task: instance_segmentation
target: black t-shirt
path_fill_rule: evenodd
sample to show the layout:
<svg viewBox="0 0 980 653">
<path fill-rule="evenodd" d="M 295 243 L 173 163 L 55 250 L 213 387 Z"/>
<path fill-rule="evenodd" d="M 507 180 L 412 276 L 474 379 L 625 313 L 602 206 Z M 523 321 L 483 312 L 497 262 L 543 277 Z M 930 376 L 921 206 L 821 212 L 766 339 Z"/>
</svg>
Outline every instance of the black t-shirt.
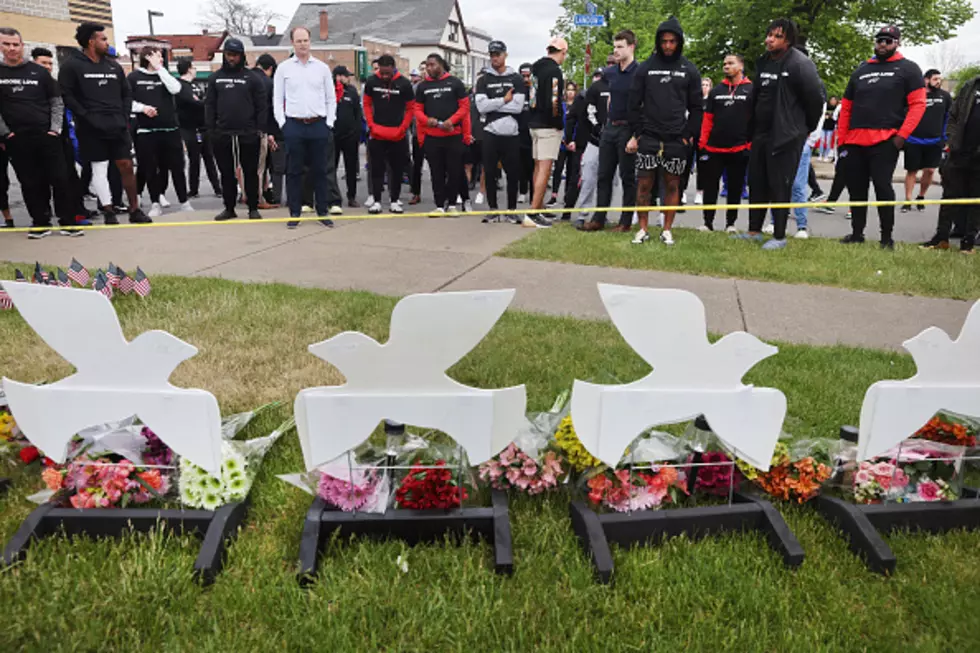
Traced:
<svg viewBox="0 0 980 653">
<path fill-rule="evenodd" d="M 782 67 L 781 61 L 772 60 L 767 57 L 763 61 L 758 71 L 758 84 L 754 90 L 757 96 L 755 107 L 755 134 L 760 135 L 768 134 L 771 130 L 775 113 L 778 86 Z"/>
<path fill-rule="evenodd" d="M 980 148 L 980 89 L 976 89 L 973 103 L 969 118 L 965 126 L 964 135 L 964 148 L 968 151 L 972 152 Z"/>
<path fill-rule="evenodd" d="M 0 66 L 0 113 L 11 132 L 36 131 L 47 132 L 51 127 L 51 99 L 60 96 L 57 84 L 45 68 L 33 62 L 27 62 L 17 67 Z"/>
</svg>

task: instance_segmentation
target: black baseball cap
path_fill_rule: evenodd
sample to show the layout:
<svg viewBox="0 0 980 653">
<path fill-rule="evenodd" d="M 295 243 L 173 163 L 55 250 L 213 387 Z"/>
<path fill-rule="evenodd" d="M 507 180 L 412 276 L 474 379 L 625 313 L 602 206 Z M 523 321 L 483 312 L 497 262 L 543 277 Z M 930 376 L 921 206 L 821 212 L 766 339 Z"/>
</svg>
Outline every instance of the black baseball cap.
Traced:
<svg viewBox="0 0 980 653">
<path fill-rule="evenodd" d="M 507 53 L 507 48 L 505 43 L 499 40 L 494 40 L 489 43 L 488 48 L 488 53 Z"/>
<path fill-rule="evenodd" d="M 245 47 L 242 41 L 236 38 L 228 38 L 224 43 L 223 49 L 225 52 L 245 54 Z"/>
<path fill-rule="evenodd" d="M 889 25 L 881 28 L 876 35 L 875 38 L 885 36 L 900 40 L 901 36 L 901 31 L 897 26 L 893 25 Z"/>
<path fill-rule="evenodd" d="M 334 68 L 332 72 L 334 77 L 341 76 L 352 76 L 352 73 L 343 65 L 339 65 Z"/>
<path fill-rule="evenodd" d="M 519 72 L 523 74 L 526 71 L 530 73 L 532 69 L 532 65 L 529 63 L 522 63 L 519 68 Z"/>
</svg>

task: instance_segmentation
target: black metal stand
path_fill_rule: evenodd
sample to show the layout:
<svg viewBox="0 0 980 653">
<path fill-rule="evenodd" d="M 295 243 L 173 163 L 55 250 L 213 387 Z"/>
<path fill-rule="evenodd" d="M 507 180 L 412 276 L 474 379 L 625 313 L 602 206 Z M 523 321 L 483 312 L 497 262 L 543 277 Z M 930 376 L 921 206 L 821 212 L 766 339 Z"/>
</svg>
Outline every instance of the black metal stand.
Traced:
<svg viewBox="0 0 980 653">
<path fill-rule="evenodd" d="M 5 493 L 10 487 L 12 483 L 10 479 L 4 478 L 0 478 L 0 494 Z"/>
<path fill-rule="evenodd" d="M 9 566 L 25 558 L 27 549 L 35 540 L 56 535 L 63 530 L 67 536 L 87 535 L 91 537 L 118 537 L 128 530 L 147 533 L 161 523 L 180 533 L 193 534 L 204 537 L 201 548 L 194 565 L 194 574 L 205 585 L 212 583 L 216 575 L 221 571 L 226 540 L 235 534 L 247 511 L 247 501 L 223 505 L 216 510 L 174 510 L 143 508 L 111 509 L 80 509 L 59 507 L 53 504 L 44 504 L 32 511 L 20 526 L 3 551 L 3 565 Z"/>
<path fill-rule="evenodd" d="M 510 575 L 513 571 L 513 553 L 507 493 L 493 490 L 491 507 L 465 508 L 449 510 L 390 510 L 384 514 L 348 513 L 330 508 L 322 499 L 316 497 L 307 513 L 300 545 L 300 562 L 299 581 L 304 585 L 310 583 L 317 573 L 323 547 L 335 532 L 341 537 L 356 535 L 377 538 L 397 538 L 411 545 L 421 542 L 439 541 L 447 534 L 459 539 L 467 535 L 482 537 L 493 545 L 496 573 Z"/>
<path fill-rule="evenodd" d="M 800 566 L 804 558 L 804 551 L 781 515 L 769 502 L 737 491 L 733 496 L 734 504 L 726 505 L 636 512 L 631 514 L 619 513 L 598 514 L 581 501 L 574 501 L 569 505 L 573 529 L 592 560 L 599 582 L 607 584 L 613 581 L 614 565 L 609 545 L 610 541 L 628 549 L 638 545 L 642 546 L 684 534 L 695 540 L 723 533 L 756 530 L 764 532 L 771 547 L 782 555 L 785 566 L 793 568 Z"/>
</svg>

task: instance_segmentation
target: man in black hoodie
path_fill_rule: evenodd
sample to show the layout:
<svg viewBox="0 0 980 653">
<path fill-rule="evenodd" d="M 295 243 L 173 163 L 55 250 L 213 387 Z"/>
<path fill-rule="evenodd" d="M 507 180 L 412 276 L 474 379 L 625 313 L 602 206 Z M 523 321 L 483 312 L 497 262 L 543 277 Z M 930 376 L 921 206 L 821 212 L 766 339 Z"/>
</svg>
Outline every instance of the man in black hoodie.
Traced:
<svg viewBox="0 0 980 653">
<path fill-rule="evenodd" d="M 65 104 L 74 116 L 80 151 L 84 159 L 91 162 L 93 183 L 104 212 L 106 224 L 118 224 L 112 205 L 112 196 L 108 179 L 109 162 L 113 160 L 121 176 L 129 204 L 129 219 L 131 223 L 148 223 L 153 221 L 140 209 L 131 153 L 132 145 L 128 129 L 128 117 L 132 109 L 151 117 L 156 115 L 155 108 L 133 103 L 129 85 L 124 72 L 117 62 L 108 56 L 109 45 L 104 26 L 93 23 L 83 23 L 76 29 L 76 39 L 82 49 L 73 52 L 60 67 L 59 80 Z"/>
<path fill-rule="evenodd" d="M 344 160 L 348 206 L 355 209 L 360 206 L 356 198 L 359 163 L 359 144 L 362 125 L 362 114 L 360 97 L 357 90 L 351 83 L 353 75 L 344 65 L 334 67 L 333 76 L 342 89 L 342 95 L 338 97 L 337 115 L 334 127 L 335 147 L 335 167 L 339 165 L 342 156 Z"/>
<path fill-rule="evenodd" d="M 225 41 L 222 68 L 210 76 L 205 101 L 206 123 L 213 136 L 215 155 L 221 176 L 224 209 L 214 220 L 222 221 L 236 218 L 235 207 L 237 196 L 236 168 L 241 167 L 250 219 L 261 219 L 257 206 L 259 200 L 258 177 L 259 139 L 268 120 L 268 101 L 261 81 L 246 65 L 244 44 L 238 39 L 230 38 Z"/>
<path fill-rule="evenodd" d="M 703 112 L 701 78 L 697 68 L 683 56 L 684 34 L 676 18 L 671 17 L 657 28 L 655 52 L 637 68 L 633 76 L 628 103 L 628 119 L 632 137 L 626 145 L 626 152 L 637 153 L 636 169 L 638 177 L 637 202 L 643 206 L 650 206 L 658 170 L 663 175 L 665 187 L 665 205 L 676 206 L 680 203 L 680 184 L 691 158 L 695 141 L 699 137 Z M 640 229 L 632 243 L 641 244 L 648 240 L 648 211 L 638 211 Z M 659 239 L 666 245 L 673 245 L 671 230 L 675 211 L 665 211 L 663 230 Z"/>
<path fill-rule="evenodd" d="M 805 142 L 809 134 L 816 130 L 823 115 L 825 100 L 824 88 L 813 62 L 795 46 L 797 31 L 795 23 L 788 19 L 777 19 L 770 24 L 765 42 L 767 53 L 758 60 L 753 85 L 751 136 L 752 146 L 748 172 L 751 204 L 788 203 L 791 199 L 792 188 Z M 772 240 L 762 245 L 765 250 L 782 249 L 786 244 L 786 227 L 789 209 L 772 209 L 774 231 Z M 738 238 L 763 241 L 762 228 L 766 213 L 766 209 L 751 209 L 748 234 L 738 234 Z"/>
<path fill-rule="evenodd" d="M 176 96 L 178 121 L 182 138 L 189 161 L 188 170 L 189 192 L 188 197 L 193 198 L 198 197 L 199 193 L 201 160 L 204 161 L 206 173 L 215 195 L 220 196 L 220 184 L 211 147 L 210 136 L 205 129 L 204 90 L 203 86 L 199 87 L 195 84 L 196 70 L 190 58 L 182 58 L 177 63 L 178 81 L 181 87 L 180 93 Z"/>
<path fill-rule="evenodd" d="M 563 110 L 562 106 L 564 83 L 561 65 L 567 56 L 568 45 L 564 38 L 556 37 L 550 40 L 547 49 L 548 54 L 532 65 L 533 89 L 530 95 L 531 109 L 528 122 L 532 140 L 534 168 L 531 209 L 523 223 L 524 227 L 539 228 L 551 227 L 551 221 L 540 213 L 544 207 L 544 198 L 552 171 L 552 166 L 559 154 L 563 128 Z"/>
</svg>

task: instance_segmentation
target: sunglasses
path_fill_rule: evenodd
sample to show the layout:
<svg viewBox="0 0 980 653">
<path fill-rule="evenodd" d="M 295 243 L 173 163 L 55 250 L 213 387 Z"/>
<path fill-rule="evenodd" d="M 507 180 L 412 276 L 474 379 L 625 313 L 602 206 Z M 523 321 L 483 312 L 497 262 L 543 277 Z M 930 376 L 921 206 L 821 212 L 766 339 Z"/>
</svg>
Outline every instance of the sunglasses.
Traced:
<svg viewBox="0 0 980 653">
<path fill-rule="evenodd" d="M 884 36 L 886 37 L 878 37 L 875 42 L 880 45 L 890 45 L 896 42 L 895 38 Z"/>
</svg>

